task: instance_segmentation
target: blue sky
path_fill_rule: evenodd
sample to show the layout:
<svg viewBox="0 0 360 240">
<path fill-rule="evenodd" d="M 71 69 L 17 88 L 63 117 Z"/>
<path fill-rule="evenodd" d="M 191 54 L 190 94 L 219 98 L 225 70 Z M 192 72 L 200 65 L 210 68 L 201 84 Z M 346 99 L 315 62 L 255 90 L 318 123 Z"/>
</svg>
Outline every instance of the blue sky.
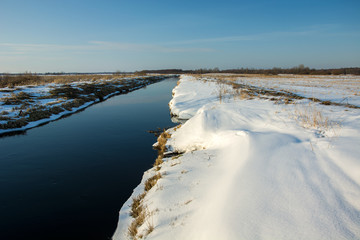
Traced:
<svg viewBox="0 0 360 240">
<path fill-rule="evenodd" d="M 209 68 L 219 67 L 221 69 L 246 67 L 255 68 L 292 67 L 301 64 L 316 68 L 351 67 L 360 67 L 360 0 L 312 0 L 294 1 L 288 0 L 262 1 L 238 0 L 208 1 L 134 0 L 130 1 L 114 0 L 71 0 L 0 0 L 0 72 L 48 72 L 71 71 L 86 72 L 109 71 L 129 71 L 147 69 L 180 68 L 184 69 Z"/>
</svg>

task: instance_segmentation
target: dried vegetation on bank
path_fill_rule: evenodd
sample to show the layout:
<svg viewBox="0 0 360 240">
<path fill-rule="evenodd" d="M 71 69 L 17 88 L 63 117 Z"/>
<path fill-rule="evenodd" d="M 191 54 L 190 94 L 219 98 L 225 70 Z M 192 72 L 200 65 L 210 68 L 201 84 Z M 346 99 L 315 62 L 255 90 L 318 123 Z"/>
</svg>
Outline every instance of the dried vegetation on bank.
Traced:
<svg viewBox="0 0 360 240">
<path fill-rule="evenodd" d="M 95 102 L 102 101 L 111 95 L 126 93 L 158 81 L 167 76 L 159 76 L 125 77 L 121 75 L 82 75 L 50 76 L 40 76 L 32 74 L 24 74 L 17 76 L 1 76 L 0 85 L 5 88 L 0 89 L 0 129 L 16 129 L 24 127 L 31 122 L 49 118 L 54 115 L 65 114 L 71 113 L 84 106 Z"/>
</svg>

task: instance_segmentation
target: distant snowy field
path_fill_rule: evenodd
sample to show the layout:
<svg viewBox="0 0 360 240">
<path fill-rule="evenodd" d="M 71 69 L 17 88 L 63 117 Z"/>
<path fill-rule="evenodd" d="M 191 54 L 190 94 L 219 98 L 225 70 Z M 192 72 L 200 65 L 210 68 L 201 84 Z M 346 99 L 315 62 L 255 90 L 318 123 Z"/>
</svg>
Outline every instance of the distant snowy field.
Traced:
<svg viewBox="0 0 360 240">
<path fill-rule="evenodd" d="M 312 76 L 290 75 L 283 75 L 278 77 L 252 78 L 242 77 L 244 78 L 238 78 L 237 82 L 258 86 L 280 90 L 284 90 L 295 93 L 302 96 L 312 98 L 317 98 L 325 101 L 328 100 L 340 103 L 347 103 L 360 106 L 360 76 L 341 76 L 343 75 L 335 76 Z"/>
<path fill-rule="evenodd" d="M 121 209 L 118 226 L 113 239 L 129 239 L 128 227 L 135 220 L 130 215 L 132 199 L 143 193 L 146 180 L 160 172 L 162 176 L 146 194 L 141 203 L 147 211 L 145 222 L 138 227 L 136 238 L 153 239 L 195 239 L 214 240 L 225 239 L 360 239 L 360 109 L 314 103 L 307 99 L 296 100 L 290 104 L 258 97 L 244 97 L 228 85 L 220 85 L 210 76 L 200 80 L 190 76 L 182 76 L 179 84 L 173 91 L 173 98 L 170 103 L 171 112 L 179 118 L 188 120 L 179 128 L 167 130 L 172 134 L 167 143 L 168 151 L 182 153 L 177 156 L 166 158 L 160 170 L 153 168 L 144 173 L 142 181 Z M 339 102 L 346 101 L 359 107 L 359 77 L 327 77 L 275 78 L 241 78 L 234 81 L 274 89 L 292 91 L 305 96 Z M 223 95 L 220 103 L 219 95 Z"/>
</svg>

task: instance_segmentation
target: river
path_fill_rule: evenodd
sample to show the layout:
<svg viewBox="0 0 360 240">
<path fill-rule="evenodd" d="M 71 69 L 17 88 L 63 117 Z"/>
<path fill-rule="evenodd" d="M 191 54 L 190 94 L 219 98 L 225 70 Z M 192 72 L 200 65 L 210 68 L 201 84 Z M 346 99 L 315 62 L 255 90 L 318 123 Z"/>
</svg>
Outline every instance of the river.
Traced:
<svg viewBox="0 0 360 240">
<path fill-rule="evenodd" d="M 129 197 L 133 189 L 140 183 L 143 172 L 151 167 L 156 157 L 156 152 L 152 149 L 152 145 L 156 140 L 155 136 L 146 131 L 155 129 L 174 126 L 170 119 L 168 104 L 171 98 L 171 90 L 176 86 L 177 78 L 171 78 L 130 93 L 114 97 L 88 108 L 83 111 L 43 126 L 28 130 L 25 134 L 0 138 L 0 239 L 57 240 L 81 239 L 92 240 L 102 240 L 110 239 L 117 225 L 118 217 L 118 212 L 122 205 Z"/>
</svg>

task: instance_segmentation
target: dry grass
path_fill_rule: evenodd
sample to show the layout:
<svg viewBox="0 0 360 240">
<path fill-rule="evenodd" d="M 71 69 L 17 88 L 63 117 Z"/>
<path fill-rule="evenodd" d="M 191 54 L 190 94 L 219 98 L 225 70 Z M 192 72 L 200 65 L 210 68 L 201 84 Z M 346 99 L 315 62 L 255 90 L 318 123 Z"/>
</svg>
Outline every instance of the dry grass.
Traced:
<svg viewBox="0 0 360 240">
<path fill-rule="evenodd" d="M 148 219 L 153 215 L 148 209 L 146 205 L 144 205 L 143 201 L 146 195 L 157 183 L 160 178 L 162 178 L 162 174 L 158 171 L 156 174 L 146 180 L 144 184 L 144 192 L 141 194 L 133 198 L 131 207 L 130 214 L 134 219 L 128 228 L 128 234 L 131 239 L 136 239 L 145 237 L 149 234 L 154 231 L 155 228 L 152 219 Z M 164 130 L 158 137 L 158 144 L 156 148 L 158 151 L 158 157 L 155 161 L 154 166 L 159 166 L 157 170 L 161 169 L 159 167 L 163 162 L 163 157 L 166 150 L 166 141 L 172 136 Z M 139 233 L 139 227 L 143 225 L 146 221 L 146 228 L 141 228 L 143 229 L 141 233 Z M 164 188 L 162 186 L 156 190 Z M 178 129 L 180 125 L 175 128 Z M 166 175 L 166 173 L 163 174 Z"/>
<path fill-rule="evenodd" d="M 134 239 L 142 238 L 146 236 L 152 232 L 155 228 L 151 217 L 153 213 L 152 213 L 148 210 L 147 206 L 144 206 L 138 216 L 133 220 L 128 228 L 128 233 L 131 238 Z M 145 222 L 146 224 L 146 226 L 145 233 L 139 234 L 139 227 L 141 227 Z"/>
<path fill-rule="evenodd" d="M 5 129 L 20 128 L 27 125 L 28 123 L 25 118 L 18 118 L 20 119 L 12 120 L 11 120 L 4 124 L 0 124 L 0 129 Z"/>
<path fill-rule="evenodd" d="M 28 103 L 24 103 L 18 107 L 14 107 L 13 111 L 20 110 L 18 114 L 17 119 L 13 117 L 13 121 L 9 118 L 2 120 L 8 120 L 8 123 L 4 124 L 0 124 L 0 129 L 20 128 L 26 125 L 30 122 L 36 121 L 48 118 L 55 114 L 58 114 L 66 110 L 71 111 L 75 107 L 79 107 L 83 105 L 85 101 L 81 99 L 75 99 L 72 101 L 63 103 L 59 106 L 43 105 L 33 104 L 35 105 L 29 105 Z"/>
<path fill-rule="evenodd" d="M 61 87 L 55 88 L 49 91 L 51 99 L 52 98 L 56 98 L 73 99 L 78 98 L 82 93 L 82 91 L 80 89 L 76 88 L 74 88 L 68 85 L 65 85 Z"/>
<path fill-rule="evenodd" d="M 143 204 L 143 200 L 145 197 L 148 191 L 152 189 L 156 184 L 158 180 L 162 177 L 161 173 L 158 172 L 158 173 L 147 179 L 144 184 L 144 192 L 141 194 L 133 198 L 132 201 L 130 213 L 129 213 L 134 219 L 128 228 L 128 232 L 129 236 L 133 239 L 137 239 L 137 237 L 142 238 L 143 234 L 138 236 L 138 228 L 143 225 L 147 218 L 151 215 L 146 205 Z M 146 235 L 147 235 L 151 233 L 154 229 L 154 226 L 152 222 L 148 221 L 147 220 Z"/>
<path fill-rule="evenodd" d="M 1 113 L 0 111 L 0 121 L 6 121 L 12 119 L 8 116 L 9 112 L 5 111 L 2 111 Z"/>
<path fill-rule="evenodd" d="M 41 85 L 50 83 L 61 84 L 67 84 L 78 81 L 88 81 L 95 82 L 101 80 L 107 80 L 115 78 L 134 77 L 134 75 L 112 74 L 103 75 L 97 74 L 88 74 L 66 75 L 46 76 L 27 73 L 23 74 L 15 75 L 0 75 L 0 88 L 9 87 L 21 86 L 28 85 Z"/>
<path fill-rule="evenodd" d="M 36 106 L 28 109 L 27 110 L 24 114 L 24 115 L 28 115 L 27 120 L 28 121 L 35 121 L 43 119 L 48 118 L 52 115 L 51 111 L 42 106 Z"/>
<path fill-rule="evenodd" d="M 244 100 L 247 99 L 251 98 L 250 95 L 249 95 L 247 90 L 238 88 L 234 88 L 233 92 L 232 94 L 234 99 Z"/>
<path fill-rule="evenodd" d="M 172 135 L 167 132 L 165 130 L 163 133 L 162 132 L 158 138 L 158 145 L 156 149 L 157 149 L 159 154 L 163 154 L 165 152 L 166 148 L 166 143 L 167 141 L 171 136 Z"/>
<path fill-rule="evenodd" d="M 24 73 L 26 74 L 16 75 L 1 75 L 0 78 L 0 86 L 1 88 L 6 87 L 11 87 L 25 85 L 37 85 L 35 84 L 41 81 L 41 77 L 40 76 L 29 73 Z"/>
<path fill-rule="evenodd" d="M 153 165 L 155 167 L 159 167 L 159 164 L 160 166 L 163 162 L 163 156 L 161 156 L 159 155 L 156 159 Z M 158 168 L 157 170 L 159 170 Z"/>
<path fill-rule="evenodd" d="M 192 199 L 189 200 L 185 202 L 184 201 L 184 205 L 187 205 L 192 202 Z"/>
<path fill-rule="evenodd" d="M 128 228 L 128 230 L 129 236 L 133 238 L 134 239 L 136 239 L 136 235 L 138 234 L 138 228 L 145 222 L 146 216 L 147 216 L 146 211 L 141 211 L 139 215 L 135 218 L 134 219 Z"/>
<path fill-rule="evenodd" d="M 301 107 L 295 106 L 293 117 L 301 126 L 308 128 L 315 128 L 322 129 L 326 130 L 333 127 L 334 123 L 334 122 L 330 121 L 328 117 L 325 117 L 322 113 L 315 105 L 310 102 L 309 104 Z"/>
<path fill-rule="evenodd" d="M 225 84 L 227 83 L 221 80 L 217 81 L 217 88 L 215 93 L 217 96 L 221 105 L 222 102 L 225 98 L 228 93 L 229 93 L 227 84 Z"/>
<path fill-rule="evenodd" d="M 86 101 L 82 99 L 74 99 L 74 100 L 66 102 L 62 104 L 61 105 L 62 108 L 68 111 L 72 111 L 73 108 L 76 108 L 82 106 Z"/>
<path fill-rule="evenodd" d="M 143 210 L 142 201 L 144 198 L 146 194 L 147 193 L 143 193 L 137 196 L 132 199 L 133 201 L 131 207 L 130 216 L 134 217 L 132 218 L 137 218 Z"/>
<path fill-rule="evenodd" d="M 67 100 L 70 99 L 81 99 L 85 101 L 93 101 L 97 99 L 101 101 L 108 95 L 117 91 L 121 92 L 123 90 L 127 87 L 119 87 L 112 85 L 114 84 L 106 83 L 90 84 L 87 83 L 83 84 L 79 84 L 76 88 L 69 85 L 65 85 L 60 87 L 57 87 L 49 91 L 50 95 L 42 97 L 45 98 L 55 98 L 59 99 L 59 98 Z M 121 82 L 117 83 L 121 85 Z"/>
<path fill-rule="evenodd" d="M 164 152 L 165 154 L 166 148 L 166 144 L 167 140 L 171 137 L 171 134 L 170 134 L 164 130 L 159 136 L 158 139 L 158 143 L 155 149 L 158 150 L 158 156 L 154 163 L 153 167 L 157 167 L 157 170 L 160 170 L 160 166 L 163 162 Z"/>
<path fill-rule="evenodd" d="M 49 106 L 51 106 L 57 104 L 59 104 L 65 101 L 61 99 L 58 99 L 52 102 L 49 102 L 44 105 Z"/>
<path fill-rule="evenodd" d="M 8 115 L 10 113 L 7 111 L 2 111 L 1 113 L 0 111 L 0 115 Z"/>
<path fill-rule="evenodd" d="M 128 232 L 129 236 L 133 239 L 137 239 L 138 232 L 138 228 L 143 225 L 146 220 L 147 225 L 146 228 L 146 235 L 150 234 L 154 229 L 154 226 L 152 221 L 147 220 L 151 215 L 146 205 L 144 206 L 142 202 L 146 194 L 146 192 L 145 192 L 133 198 L 133 202 L 131 206 L 130 217 L 131 215 L 134 219 L 128 228 Z M 141 235 L 139 235 L 139 239 L 140 238 L 144 237 Z"/>
<path fill-rule="evenodd" d="M 155 228 L 153 223 L 149 221 L 147 221 L 147 225 L 146 234 L 149 235 L 152 231 L 153 233 L 153 231 Z"/>
<path fill-rule="evenodd" d="M 8 97 L 4 97 L 0 99 L 0 101 L 1 101 L 5 102 L 2 104 L 7 105 L 17 105 L 21 104 L 25 102 L 32 101 L 32 95 L 28 94 L 30 93 L 22 92 L 18 92 L 20 93 L 10 93 L 12 94 Z"/>
<path fill-rule="evenodd" d="M 243 85 L 232 82 L 228 80 L 222 79 L 218 79 L 217 82 L 217 88 L 215 92 L 214 92 L 217 96 L 219 100 L 220 104 L 221 103 L 227 98 L 231 98 L 232 97 L 235 99 L 243 100 L 247 99 L 251 99 L 258 95 L 258 94 L 255 90 Z"/>
<path fill-rule="evenodd" d="M 146 192 L 150 190 L 153 186 L 155 186 L 158 180 L 162 177 L 161 173 L 159 173 L 155 174 L 155 175 L 151 177 L 146 180 L 144 189 Z"/>
<path fill-rule="evenodd" d="M 182 125 L 183 124 L 178 124 L 175 128 L 174 126 L 174 131 L 177 131 Z"/>
<path fill-rule="evenodd" d="M 130 214 L 134 219 L 128 228 L 128 235 L 133 239 L 143 238 L 144 235 L 138 233 L 139 227 L 143 225 L 147 218 L 151 215 L 146 206 L 143 205 L 143 200 L 148 192 L 156 185 L 158 181 L 162 176 L 161 172 L 157 172 L 156 174 L 146 180 L 144 184 L 144 192 L 141 194 L 133 198 L 131 207 Z M 158 144 L 156 148 L 158 151 L 158 156 L 153 166 L 157 166 L 157 170 L 160 170 L 160 166 L 163 162 L 164 153 L 166 149 L 166 145 L 167 139 L 169 139 L 171 135 L 164 130 L 158 137 Z M 147 219 L 147 224 L 146 229 L 145 236 L 151 233 L 154 229 L 154 224 Z"/>
<path fill-rule="evenodd" d="M 7 121 L 11 119 L 10 117 L 6 116 L 0 115 L 0 121 Z"/>
</svg>

